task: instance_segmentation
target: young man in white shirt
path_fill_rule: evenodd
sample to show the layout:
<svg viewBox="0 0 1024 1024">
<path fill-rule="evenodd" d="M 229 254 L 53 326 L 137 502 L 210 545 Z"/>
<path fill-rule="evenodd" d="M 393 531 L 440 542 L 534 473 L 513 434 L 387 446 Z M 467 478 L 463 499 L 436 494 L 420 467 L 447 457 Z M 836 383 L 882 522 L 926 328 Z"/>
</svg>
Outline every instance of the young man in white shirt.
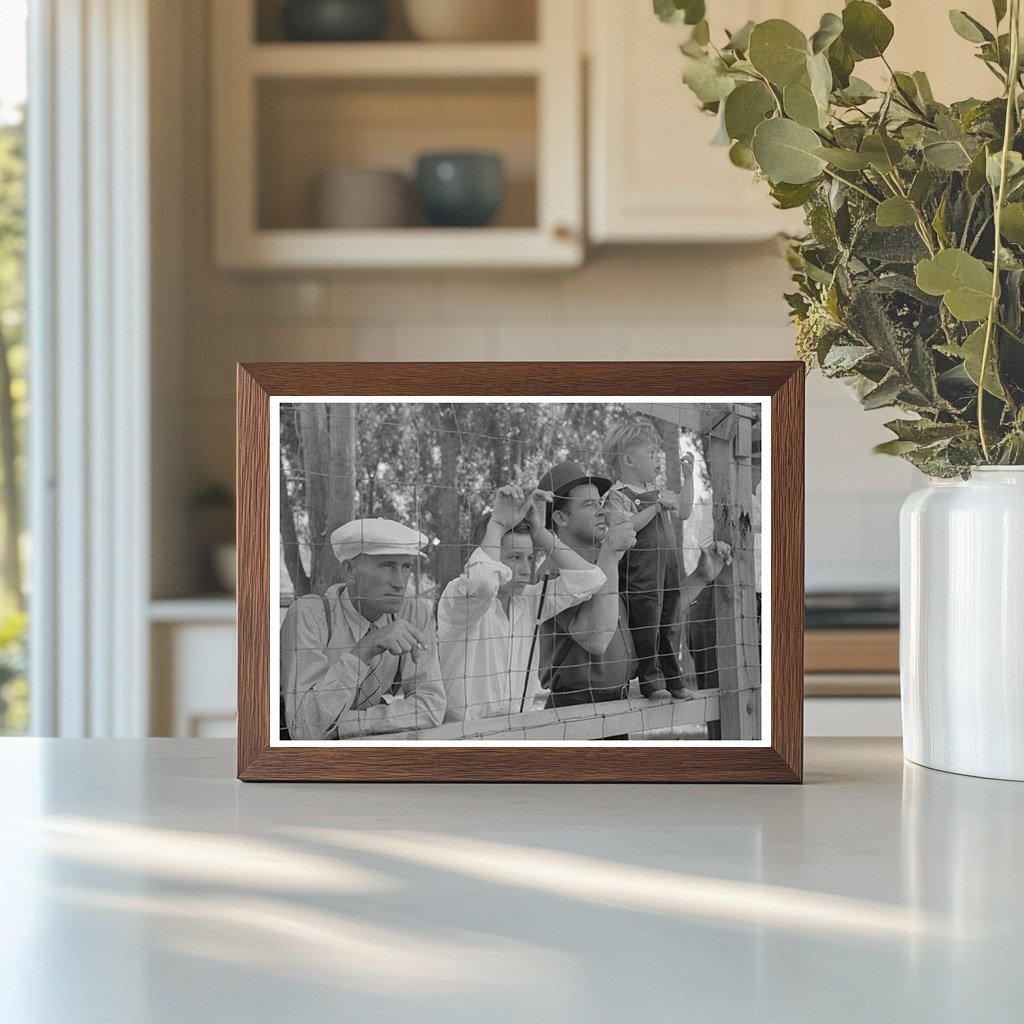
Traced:
<svg viewBox="0 0 1024 1024">
<path fill-rule="evenodd" d="M 476 550 L 471 554 L 463 574 L 447 585 L 438 605 L 439 658 L 446 689 L 446 722 L 513 714 L 542 705 L 547 698 L 540 685 L 538 673 L 539 654 L 535 637 L 539 623 L 592 597 L 607 582 L 604 572 L 555 538 L 545 524 L 548 494 L 539 491 L 527 496 L 516 484 L 499 487 Z M 537 555 L 547 555 L 558 576 L 532 582 Z"/>
</svg>

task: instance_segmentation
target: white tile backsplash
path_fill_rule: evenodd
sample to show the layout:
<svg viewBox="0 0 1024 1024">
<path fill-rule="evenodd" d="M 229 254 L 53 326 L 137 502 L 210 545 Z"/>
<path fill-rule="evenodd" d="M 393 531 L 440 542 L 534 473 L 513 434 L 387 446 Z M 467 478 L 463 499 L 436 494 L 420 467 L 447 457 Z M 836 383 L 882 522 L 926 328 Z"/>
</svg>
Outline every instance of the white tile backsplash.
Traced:
<svg viewBox="0 0 1024 1024">
<path fill-rule="evenodd" d="M 570 273 L 468 273 L 446 272 L 367 273 L 306 278 L 232 278 L 209 269 L 191 269 L 186 324 L 191 371 L 185 383 L 190 411 L 188 453 L 197 486 L 216 478 L 231 481 L 234 362 L 261 360 L 532 360 L 793 359 L 793 335 L 781 296 L 789 280 L 785 265 L 770 249 L 714 246 L 687 250 L 668 248 L 599 253 L 594 261 Z M 898 577 L 898 509 L 906 494 L 920 484 L 916 470 L 899 460 L 872 454 L 872 446 L 886 438 L 887 411 L 866 414 L 842 384 L 811 375 L 807 380 L 807 586 L 811 590 L 895 588 Z"/>
</svg>

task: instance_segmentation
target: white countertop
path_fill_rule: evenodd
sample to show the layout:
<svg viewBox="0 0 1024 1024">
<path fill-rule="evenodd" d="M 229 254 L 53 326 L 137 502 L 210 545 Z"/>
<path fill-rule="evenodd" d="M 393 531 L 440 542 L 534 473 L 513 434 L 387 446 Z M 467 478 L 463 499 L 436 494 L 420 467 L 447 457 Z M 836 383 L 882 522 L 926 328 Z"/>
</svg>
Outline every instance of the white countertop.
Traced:
<svg viewBox="0 0 1024 1024">
<path fill-rule="evenodd" d="M 809 740 L 805 786 L 243 785 L 234 780 L 234 747 L 230 741 L 0 740 L 0 876 L 4 892 L 0 922 L 0 1017 L 11 1024 L 315 1021 L 516 1022 L 882 1022 L 1010 1022 L 1024 1018 L 1024 785 L 947 775 L 903 763 L 895 740 Z"/>
</svg>

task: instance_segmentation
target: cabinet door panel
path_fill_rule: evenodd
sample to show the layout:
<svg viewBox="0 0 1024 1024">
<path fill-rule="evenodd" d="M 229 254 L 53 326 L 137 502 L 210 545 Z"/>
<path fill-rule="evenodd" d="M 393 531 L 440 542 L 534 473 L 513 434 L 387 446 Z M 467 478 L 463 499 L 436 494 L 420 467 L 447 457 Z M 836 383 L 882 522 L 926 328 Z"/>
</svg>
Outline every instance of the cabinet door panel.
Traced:
<svg viewBox="0 0 1024 1024">
<path fill-rule="evenodd" d="M 587 0 L 590 31 L 589 231 L 593 242 L 699 242 L 766 238 L 780 231 L 797 232 L 804 226 L 799 211 L 776 211 L 767 195 L 767 186 L 729 162 L 727 149 L 709 144 L 716 131 L 716 120 L 699 112 L 694 97 L 680 81 L 684 62 L 677 45 L 689 35 L 687 26 L 663 26 L 653 14 L 649 0 Z M 936 96 L 943 101 L 998 94 L 998 83 L 973 55 L 973 47 L 953 33 L 945 6 L 926 0 L 897 0 L 887 12 L 896 25 L 896 35 L 888 56 L 895 68 L 928 71 Z M 842 3 L 825 0 L 708 0 L 708 13 L 713 39 L 721 40 L 724 28 L 737 29 L 748 19 L 786 18 L 810 35 L 826 10 L 841 12 Z M 993 20 L 990 0 L 968 0 L 958 5 L 987 24 Z M 860 63 L 857 73 L 877 85 L 888 77 L 881 60 Z"/>
<path fill-rule="evenodd" d="M 710 144 L 716 130 L 715 119 L 699 111 L 695 99 L 681 81 L 684 60 L 677 47 L 689 34 L 689 27 L 661 25 L 647 0 L 589 0 L 591 37 L 590 68 L 589 223 L 591 239 L 596 242 L 692 242 L 767 238 L 778 232 L 799 230 L 803 222 L 799 213 L 775 211 L 764 183 L 755 183 L 750 173 L 730 164 L 727 148 Z M 724 22 L 713 1 L 708 4 L 713 36 L 720 39 L 724 28 L 737 29 L 747 20 L 778 16 L 793 18 L 803 26 L 797 7 L 819 8 L 820 0 L 784 3 L 779 0 L 741 0 L 717 5 L 728 14 Z"/>
</svg>

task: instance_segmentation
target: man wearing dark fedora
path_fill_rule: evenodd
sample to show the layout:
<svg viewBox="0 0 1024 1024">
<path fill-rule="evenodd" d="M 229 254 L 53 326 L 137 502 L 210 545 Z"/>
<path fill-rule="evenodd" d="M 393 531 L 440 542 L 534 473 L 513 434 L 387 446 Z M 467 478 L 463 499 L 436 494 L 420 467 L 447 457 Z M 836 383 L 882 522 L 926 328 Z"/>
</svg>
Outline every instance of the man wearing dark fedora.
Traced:
<svg viewBox="0 0 1024 1024">
<path fill-rule="evenodd" d="M 637 662 L 624 609 L 618 590 L 618 564 L 625 551 L 636 543 L 636 534 L 629 520 L 610 521 L 601 499 L 611 486 L 610 479 L 588 473 L 574 461 L 564 461 L 551 468 L 539 481 L 538 489 L 553 493 L 553 503 L 548 507 L 549 525 L 560 541 L 603 570 L 606 581 L 592 598 L 539 624 L 541 682 L 550 692 L 548 707 L 619 700 L 626 697 L 630 680 L 636 675 Z"/>
</svg>

